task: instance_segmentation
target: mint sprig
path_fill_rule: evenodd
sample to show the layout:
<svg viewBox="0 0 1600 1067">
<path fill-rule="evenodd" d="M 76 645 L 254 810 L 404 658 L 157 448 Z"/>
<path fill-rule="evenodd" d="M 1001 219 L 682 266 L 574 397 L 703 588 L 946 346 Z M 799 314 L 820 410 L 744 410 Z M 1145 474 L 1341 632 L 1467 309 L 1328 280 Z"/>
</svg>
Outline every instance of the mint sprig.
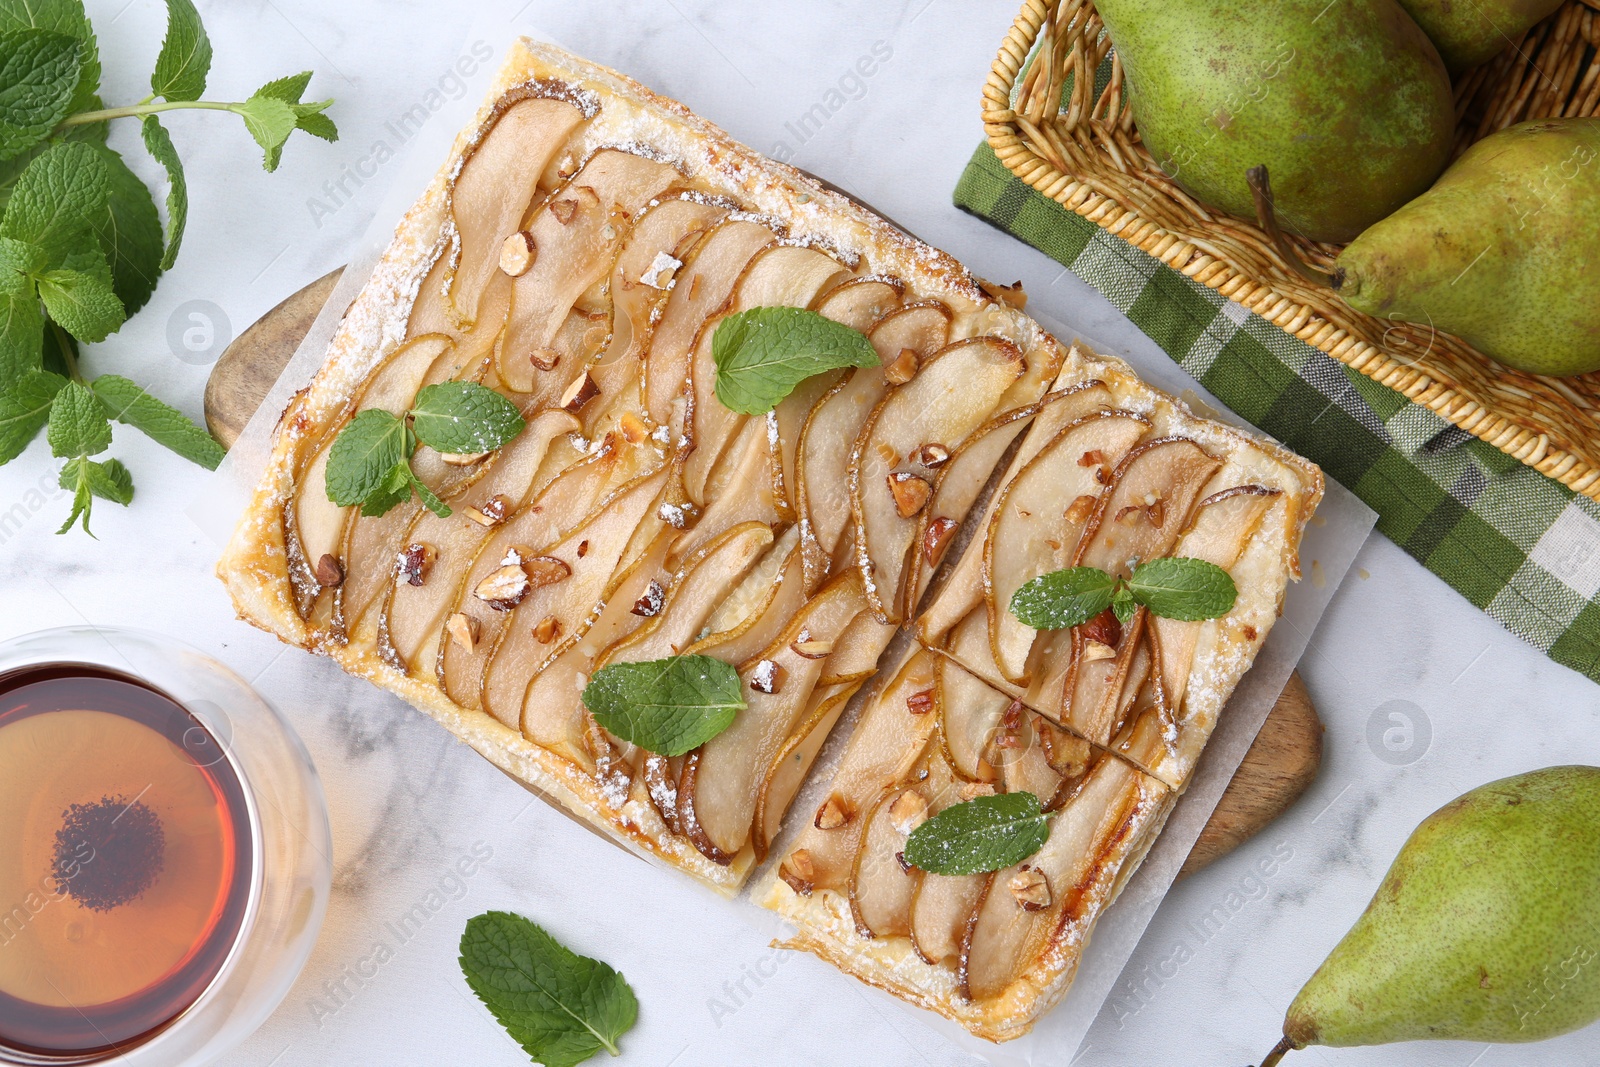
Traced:
<svg viewBox="0 0 1600 1067">
<path fill-rule="evenodd" d="M 361 411 L 342 429 L 331 447 L 325 476 L 328 499 L 342 507 L 361 505 L 363 516 L 380 516 L 416 493 L 423 505 L 443 519 L 453 513 L 413 472 L 410 463 L 419 442 L 444 453 L 478 454 L 499 448 L 520 433 L 526 424 L 516 406 L 503 396 L 477 383 L 448 381 L 421 389 L 412 408 L 400 416 L 378 408 Z"/>
<path fill-rule="evenodd" d="M 196 462 L 214 469 L 223 452 L 194 422 L 121 375 L 85 376 L 79 368 L 80 343 L 102 342 L 148 302 L 162 273 L 174 264 L 184 234 L 189 198 L 180 155 L 158 114 L 184 109 L 234 112 L 260 147 L 267 170 L 277 168 L 285 143 L 296 129 L 333 141 L 338 129 L 324 113 L 330 102 L 302 103 L 312 75 L 308 72 L 270 82 L 242 103 L 203 101 L 213 59 L 212 45 L 192 0 L 168 0 L 168 29 L 144 101 L 109 109 L 99 95 L 102 71 L 99 46 L 81 0 L 0 0 L 0 463 L 10 462 L 48 425 L 52 453 L 67 461 L 61 484 L 75 493 L 72 517 L 62 532 L 81 521 L 85 531 L 94 498 L 125 504 L 132 499 L 132 481 L 122 464 L 89 459 L 109 447 L 113 417 Z M 106 143 L 109 122 L 123 118 L 138 119 L 145 148 L 166 172 L 169 186 L 165 228 L 150 189 Z"/>
<path fill-rule="evenodd" d="M 1015 592 L 1009 605 L 1013 615 L 1027 625 L 1040 630 L 1066 629 L 1082 624 L 1110 607 L 1125 624 L 1141 604 L 1156 615 L 1181 621 L 1198 621 L 1223 616 L 1233 609 L 1238 590 L 1229 572 L 1207 561 L 1182 557 L 1149 560 L 1137 566 L 1126 580 L 1092 567 L 1082 566 L 1046 573 L 1028 581 Z"/>
<path fill-rule="evenodd" d="M 744 414 L 763 414 L 773 409 L 803 381 L 825 371 L 842 368 L 878 366 L 881 360 L 866 335 L 807 309 L 792 307 L 756 307 L 721 319 L 713 335 L 712 354 L 716 368 L 715 395 L 724 408 Z"/>
<path fill-rule="evenodd" d="M 638 998 L 621 974 L 604 962 L 574 953 L 532 921 L 511 913 L 491 911 L 470 919 L 460 941 L 459 963 L 468 984 L 494 1017 L 536 1062 L 551 1067 L 574 1067 L 603 1049 L 615 1056 L 620 1054 L 620 1038 L 637 1022 Z"/>
<path fill-rule="evenodd" d="M 741 681 L 733 665 L 704 655 L 688 655 L 646 662 L 610 664 L 595 672 L 583 690 L 582 700 L 598 724 L 619 738 L 660 756 L 677 756 L 693 751 L 731 726 L 738 712 L 746 708 Z"/>
<path fill-rule="evenodd" d="M 906 862 L 929 873 L 945 875 L 969 875 L 999 870 L 1020 862 L 1042 849 L 1049 835 L 1049 825 L 1036 795 L 1028 790 L 980 797 L 946 808 L 910 833 L 903 854 Z"/>
</svg>

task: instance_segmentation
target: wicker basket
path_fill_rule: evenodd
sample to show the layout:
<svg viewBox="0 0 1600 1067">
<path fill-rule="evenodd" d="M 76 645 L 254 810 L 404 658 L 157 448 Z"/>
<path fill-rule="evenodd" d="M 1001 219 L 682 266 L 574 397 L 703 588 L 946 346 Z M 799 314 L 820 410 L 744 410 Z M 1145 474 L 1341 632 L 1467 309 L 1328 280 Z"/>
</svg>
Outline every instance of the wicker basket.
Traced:
<svg viewBox="0 0 1600 1067">
<path fill-rule="evenodd" d="M 1096 93 L 1096 74 L 1111 48 L 1090 0 L 1027 0 L 998 54 L 984 91 L 984 122 L 989 142 L 1004 165 L 1032 187 L 1181 272 L 1563 484 L 1600 500 L 1600 372 L 1564 379 L 1539 377 L 1502 367 L 1452 335 L 1372 318 L 1348 308 L 1331 290 L 1314 286 L 1288 267 L 1256 223 L 1206 209 L 1160 172 L 1141 142 L 1125 95 L 1122 69 L 1112 54 L 1110 80 Z M 1490 132 L 1536 117 L 1594 115 L 1600 108 L 1600 0 L 1572 0 L 1492 62 L 1463 76 L 1457 84 L 1458 152 Z M 1294 241 L 1304 259 L 1330 270 L 1340 246 Z"/>
</svg>

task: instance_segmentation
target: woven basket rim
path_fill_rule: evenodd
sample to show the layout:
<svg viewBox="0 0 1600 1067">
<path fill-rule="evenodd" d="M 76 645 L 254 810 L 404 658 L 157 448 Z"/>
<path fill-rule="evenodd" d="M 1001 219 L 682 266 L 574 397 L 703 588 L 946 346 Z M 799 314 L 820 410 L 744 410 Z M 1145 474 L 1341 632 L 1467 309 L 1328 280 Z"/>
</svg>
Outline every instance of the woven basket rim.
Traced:
<svg viewBox="0 0 1600 1067">
<path fill-rule="evenodd" d="M 1013 90 L 1054 10 L 1068 0 L 1026 0 L 1003 41 L 982 90 L 982 114 L 986 139 L 1004 166 L 1030 187 L 1157 258 L 1167 266 L 1191 276 L 1184 267 L 1198 248 L 1192 241 L 1140 216 L 1137 211 L 1058 167 L 1031 147 L 1012 104 Z M 1341 328 L 1315 331 L 1287 331 L 1371 379 L 1394 390 L 1510 456 L 1579 493 L 1600 501 L 1600 467 L 1552 442 L 1549 435 L 1496 412 L 1448 384 Z M 1304 319 L 1316 311 L 1275 290 L 1272 279 L 1255 278 L 1219 256 L 1207 263 L 1214 268 L 1199 282 L 1224 293 L 1247 282 L 1256 292 L 1237 302 L 1276 325 Z M 1254 222 L 1232 220 L 1255 230 Z"/>
</svg>

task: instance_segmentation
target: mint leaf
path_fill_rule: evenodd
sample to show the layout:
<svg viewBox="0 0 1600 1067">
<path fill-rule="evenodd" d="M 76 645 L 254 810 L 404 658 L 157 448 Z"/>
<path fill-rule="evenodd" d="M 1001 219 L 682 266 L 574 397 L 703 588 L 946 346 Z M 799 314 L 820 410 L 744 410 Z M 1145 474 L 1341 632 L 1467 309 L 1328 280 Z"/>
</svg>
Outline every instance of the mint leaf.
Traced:
<svg viewBox="0 0 1600 1067">
<path fill-rule="evenodd" d="M 167 0 L 168 28 L 151 82 L 153 95 L 172 101 L 197 101 L 203 95 L 212 59 L 212 47 L 200 17 L 191 0 Z"/>
<path fill-rule="evenodd" d="M 185 458 L 209 470 L 217 469 L 226 452 L 209 434 L 180 411 L 158 399 L 129 379 L 115 375 L 103 375 L 92 382 L 92 389 L 112 418 L 141 431 L 153 440 Z"/>
<path fill-rule="evenodd" d="M 79 44 L 70 37 L 38 29 L 0 31 L 0 159 L 11 159 L 42 142 L 68 114 L 79 76 Z"/>
<path fill-rule="evenodd" d="M 614 1056 L 620 1054 L 619 1040 L 636 1022 L 639 1004 L 631 988 L 619 972 L 603 962 L 573 953 L 532 921 L 510 913 L 491 911 L 470 919 L 461 938 L 459 963 L 469 986 L 500 1023 L 534 1060 L 549 1067 L 575 1067 L 604 1048 Z"/>
<path fill-rule="evenodd" d="M 262 87 L 255 95 L 281 101 L 289 105 L 295 116 L 295 127 L 327 141 L 333 142 L 338 140 L 337 126 L 323 112 L 334 102 L 330 100 L 302 104 L 301 99 L 313 75 L 310 70 L 276 80 Z M 274 169 L 276 165 L 275 159 L 267 169 Z"/>
<path fill-rule="evenodd" d="M 366 517 L 379 517 L 410 498 L 413 475 L 408 462 L 404 458 L 386 473 L 377 489 L 362 502 L 361 514 Z"/>
<path fill-rule="evenodd" d="M 126 318 L 123 307 L 107 281 L 91 273 L 65 269 L 47 271 L 38 277 L 38 291 L 50 316 L 81 342 L 100 342 L 119 328 Z"/>
<path fill-rule="evenodd" d="M 14 239 L 0 238 L 0 389 L 41 367 L 44 329 L 44 318 L 35 283 L 26 273 L 36 269 L 40 256 L 37 247 Z"/>
<path fill-rule="evenodd" d="M 104 409 L 91 390 L 80 382 L 67 381 L 54 396 L 49 416 L 48 441 L 55 456 L 67 459 L 97 454 L 110 446 L 112 438 L 111 426 Z"/>
<path fill-rule="evenodd" d="M 169 270 L 175 262 L 185 230 L 188 205 L 186 180 L 182 162 L 167 132 L 154 114 L 144 117 L 141 126 L 142 138 L 147 151 L 168 173 L 169 187 L 166 199 L 168 219 L 166 227 L 166 247 L 160 263 L 161 271 Z"/>
<path fill-rule="evenodd" d="M 248 131 L 264 152 L 264 168 L 270 172 L 277 170 L 284 144 L 296 128 L 298 119 L 293 108 L 282 100 L 271 96 L 261 96 L 260 91 L 235 109 L 242 116 Z"/>
<path fill-rule="evenodd" d="M 746 707 L 739 676 L 733 665 L 707 656 L 693 655 L 639 663 L 613 663 L 593 673 L 581 698 L 598 723 L 617 737 L 657 754 L 670 757 L 688 753 L 729 728 L 738 712 Z"/>
<path fill-rule="evenodd" d="M 40 371 L 32 371 L 0 394 L 0 464 L 8 463 L 23 451 L 48 421 L 53 399 L 66 383 L 66 379 L 58 375 Z"/>
<path fill-rule="evenodd" d="M 79 43 L 77 86 L 71 99 L 69 113 L 96 109 L 101 105 L 97 97 L 102 72 L 94 32 L 80 0 L 0 0 L 0 31 L 31 29 L 43 30 L 68 36 Z M 101 139 L 105 128 L 100 125 Z"/>
<path fill-rule="evenodd" d="M 1022 585 L 1013 596 L 1009 606 L 1012 614 L 1025 624 L 1039 630 L 1065 629 L 1082 624 L 1112 604 L 1117 583 L 1114 577 L 1094 567 L 1083 566 L 1056 571 L 1039 576 Z"/>
<path fill-rule="evenodd" d="M 407 474 L 409 487 L 415 490 L 422 504 L 440 518 L 448 518 L 453 514 L 453 510 L 441 501 L 439 497 L 412 472 L 407 464 L 404 468 Z"/>
<path fill-rule="evenodd" d="M 1137 566 L 1128 582 L 1128 588 L 1133 598 L 1159 616 L 1180 621 L 1197 621 L 1221 617 L 1232 609 L 1237 598 L 1237 587 L 1227 571 L 1212 563 L 1194 558 L 1175 557 L 1150 560 Z"/>
<path fill-rule="evenodd" d="M 1130 590 L 1124 585 L 1119 584 L 1111 603 L 1112 610 L 1119 623 L 1126 625 L 1135 615 L 1139 606 L 1137 601 Z"/>
<path fill-rule="evenodd" d="M 388 411 L 374 408 L 360 412 L 339 434 L 331 447 L 326 473 L 327 494 L 331 501 L 342 507 L 360 504 L 381 487 L 393 485 L 393 472 L 409 459 L 408 436 L 404 422 Z"/>
<path fill-rule="evenodd" d="M 1049 827 L 1036 795 L 1026 790 L 980 797 L 947 808 L 911 832 L 903 854 L 906 862 L 927 872 L 944 875 L 969 875 L 999 870 L 1018 863 L 1039 851 L 1048 839 Z"/>
<path fill-rule="evenodd" d="M 93 537 L 89 525 L 93 499 L 97 497 L 126 506 L 132 503 L 134 492 L 130 471 L 118 460 L 111 459 L 102 463 L 80 456 L 70 461 L 62 470 L 59 481 L 61 487 L 74 493 L 73 507 L 68 519 L 58 531 L 58 535 L 65 534 L 81 519 L 84 532 Z"/>
<path fill-rule="evenodd" d="M 45 263 L 54 264 L 83 245 L 85 232 L 105 215 L 112 177 L 104 156 L 110 151 L 81 143 L 54 144 L 35 158 L 17 179 L 0 226 L 0 235 L 35 245 L 41 252 Z"/>
<path fill-rule="evenodd" d="M 801 382 L 814 375 L 837 368 L 877 366 L 880 361 L 875 349 L 863 334 L 812 311 L 790 307 L 758 307 L 726 317 L 717 325 L 713 338 L 713 357 L 716 367 L 715 394 L 725 408 L 745 414 L 762 414 L 771 410 Z"/>
<path fill-rule="evenodd" d="M 256 91 L 254 96 L 277 100 L 287 104 L 294 105 L 299 103 L 314 73 L 308 70 L 269 82 Z"/>
<path fill-rule="evenodd" d="M 426 386 L 418 392 L 412 411 L 412 426 L 419 440 L 442 453 L 477 454 L 497 449 L 521 433 L 525 423 L 517 407 L 509 400 L 493 390 L 472 382 L 450 381 Z"/>
<path fill-rule="evenodd" d="M 108 172 L 107 201 L 100 211 L 91 216 L 91 225 L 110 264 L 115 291 L 130 316 L 146 304 L 153 293 L 162 270 L 163 250 L 163 233 L 158 211 L 148 187 L 131 170 L 117 153 L 103 146 L 92 150 L 98 153 Z"/>
</svg>

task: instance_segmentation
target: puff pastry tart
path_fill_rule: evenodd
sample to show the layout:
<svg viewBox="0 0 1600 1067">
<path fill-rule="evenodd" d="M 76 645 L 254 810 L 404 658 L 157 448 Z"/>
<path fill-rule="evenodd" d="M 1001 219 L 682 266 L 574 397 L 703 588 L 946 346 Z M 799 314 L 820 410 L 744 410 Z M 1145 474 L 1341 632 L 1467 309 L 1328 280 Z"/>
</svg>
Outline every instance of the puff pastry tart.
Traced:
<svg viewBox="0 0 1600 1067">
<path fill-rule="evenodd" d="M 281 415 L 267 470 L 218 568 L 243 618 L 399 694 L 502 768 L 628 846 L 732 895 L 777 845 L 794 799 L 852 698 L 872 681 L 890 638 L 910 624 L 969 514 L 1010 455 L 1008 479 L 921 624 L 926 646 L 882 687 L 839 773 L 872 829 L 802 846 L 811 850 L 816 876 L 795 878 L 792 848 L 768 901 L 798 921 L 808 944 L 859 976 L 1005 1037 L 1058 997 L 1071 969 L 1027 972 L 1031 994 L 1004 982 L 1006 953 L 975 977 L 972 953 L 949 947 L 994 894 L 967 883 L 939 896 L 944 943 L 901 920 L 905 884 L 885 878 L 865 915 L 839 924 L 864 897 L 847 871 L 906 822 L 867 809 L 892 787 L 915 788 L 930 807 L 973 785 L 1035 789 L 1083 824 L 1053 847 L 1081 892 L 1053 874 L 1083 935 L 1153 836 L 1235 681 L 1272 622 L 1321 478 L 1313 466 L 1245 436 L 1196 419 L 1136 381 L 1121 364 L 1068 350 L 950 259 L 784 165 L 757 156 L 690 112 L 632 81 L 546 45 L 519 41 L 471 127 L 399 228 L 336 332 L 322 369 Z M 1243 593 L 1233 614 L 1174 630 L 1137 619 L 1110 643 L 1111 656 L 1085 656 L 1077 635 L 1020 633 L 986 608 L 997 590 L 1058 565 L 1085 543 L 1123 540 L 1145 555 L 1205 553 L 1234 572 Z M 524 429 L 494 452 L 447 456 L 418 446 L 411 464 L 417 479 L 450 507 L 444 519 L 414 499 L 375 516 L 329 499 L 328 460 L 336 436 L 363 411 L 411 409 L 419 390 L 463 380 L 497 391 L 522 411 Z M 609 666 L 694 654 L 737 668 L 744 706 L 731 726 L 699 747 L 676 755 L 654 754 L 605 730 L 582 699 L 588 679 Z M 766 415 L 741 414 L 723 406 L 715 390 L 717 325 L 750 308 L 800 307 L 861 332 L 879 364 L 807 378 Z M 1040 739 L 1025 768 L 995 754 L 1008 730 Z M 908 720 L 906 685 L 935 688 L 939 713 Z M 1062 954 L 1064 920 L 1016 944 Z M 1122 500 L 1165 500 L 1128 523 Z M 1092 450 L 1103 456 L 1098 480 L 1077 461 Z"/>
</svg>

